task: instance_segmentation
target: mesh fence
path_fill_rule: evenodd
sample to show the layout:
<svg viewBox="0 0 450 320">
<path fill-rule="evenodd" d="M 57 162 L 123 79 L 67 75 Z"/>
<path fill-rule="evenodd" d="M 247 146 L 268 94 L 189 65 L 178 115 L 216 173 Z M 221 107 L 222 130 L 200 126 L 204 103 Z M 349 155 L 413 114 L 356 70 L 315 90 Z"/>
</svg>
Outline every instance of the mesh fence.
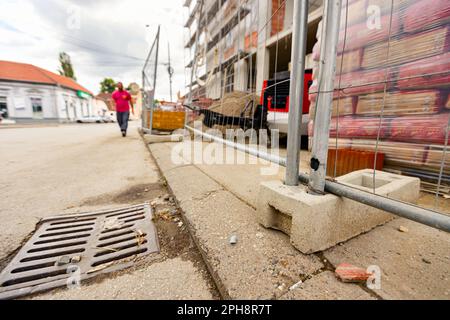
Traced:
<svg viewBox="0 0 450 320">
<path fill-rule="evenodd" d="M 383 194 L 383 176 L 381 171 L 420 178 L 419 205 L 449 214 L 450 158 L 448 151 L 449 123 L 450 119 L 449 98 L 450 75 L 449 28 L 450 4 L 446 1 L 398 0 L 385 0 L 353 1 L 347 0 L 342 3 L 341 23 L 336 61 L 336 73 L 329 146 L 327 175 L 335 178 L 360 169 L 372 169 L 372 178 L 363 184 L 374 193 Z M 310 113 L 311 119 L 315 117 L 317 101 L 320 97 L 317 91 L 319 81 L 320 51 L 322 34 L 319 29 L 313 53 L 314 64 L 313 75 L 314 83 L 310 91 L 312 106 Z M 314 119 L 309 124 L 310 140 L 314 139 L 313 134 Z"/>
<path fill-rule="evenodd" d="M 216 5 L 208 6 L 212 1 L 204 1 L 197 16 L 202 21 L 195 32 L 202 35 L 196 43 L 193 58 L 188 66 L 192 66 L 192 85 L 187 99 L 190 104 L 207 111 L 191 112 L 188 117 L 188 124 L 192 124 L 196 120 L 202 120 L 206 127 L 218 129 L 224 132 L 228 129 L 268 129 L 266 118 L 268 105 L 274 96 L 276 101 L 278 87 L 284 83 L 289 87 L 289 75 L 279 73 L 278 51 L 285 50 L 284 72 L 288 71 L 288 64 L 286 58 L 291 53 L 286 50 L 287 39 L 280 41 L 278 34 L 284 22 L 286 1 L 273 1 L 273 7 L 269 7 L 263 14 L 265 18 L 264 23 L 260 23 L 260 15 L 259 0 L 231 0 L 220 6 L 220 2 Z M 257 83 L 257 46 L 268 46 L 269 37 L 273 37 L 271 47 L 274 69 L 269 71 L 276 79 L 269 84 Z M 264 103 L 261 97 L 266 90 L 271 92 Z"/>
<path fill-rule="evenodd" d="M 155 107 L 154 100 L 155 102 L 155 92 L 156 88 L 158 60 L 159 46 L 160 29 L 158 26 L 158 31 L 152 44 L 142 71 L 142 83 L 143 97 L 142 120 L 142 127 L 148 129 L 152 130 L 152 121 L 153 111 Z"/>
<path fill-rule="evenodd" d="M 448 149 L 450 112 L 450 75 L 449 28 L 450 6 L 448 1 L 404 0 L 343 0 L 336 64 L 335 88 L 332 106 L 320 105 L 319 74 L 322 58 L 320 54 L 323 38 L 321 17 L 324 9 L 323 1 L 309 1 L 308 36 L 303 104 L 301 163 L 309 163 L 311 147 L 314 141 L 314 121 L 319 107 L 332 108 L 328 154 L 327 179 L 334 180 L 356 171 L 368 170 L 357 187 L 373 193 L 407 202 L 418 202 L 419 206 L 446 213 L 450 213 L 450 153 Z M 228 129 L 280 130 L 281 134 L 287 133 L 288 121 L 292 39 L 291 33 L 293 0 L 272 0 L 264 7 L 256 0 L 201 1 L 196 15 L 199 22 L 189 37 L 192 43 L 189 67 L 191 79 L 186 103 L 195 110 L 187 115 L 187 125 L 191 126 L 196 119 L 202 121 L 205 128 L 215 128 L 224 133 Z M 383 188 L 389 179 L 398 176 L 418 178 L 417 195 L 401 198 Z M 302 171 L 311 169 L 300 167 Z"/>
</svg>

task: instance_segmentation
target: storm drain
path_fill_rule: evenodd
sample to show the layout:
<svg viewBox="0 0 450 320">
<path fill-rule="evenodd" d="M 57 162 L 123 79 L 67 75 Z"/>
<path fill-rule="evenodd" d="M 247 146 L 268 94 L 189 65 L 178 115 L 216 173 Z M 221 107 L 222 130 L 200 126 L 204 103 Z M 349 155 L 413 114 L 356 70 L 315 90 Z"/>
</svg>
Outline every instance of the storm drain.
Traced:
<svg viewBox="0 0 450 320">
<path fill-rule="evenodd" d="M 65 215 L 46 218 L 41 221 L 36 232 L 9 264 L 0 274 L 0 299 L 10 299 L 62 286 L 73 285 L 102 273 L 106 273 L 123 269 L 132 265 L 136 258 L 159 251 L 159 247 L 156 229 L 152 221 L 152 212 L 149 203 L 125 208 L 72 215 Z"/>
</svg>

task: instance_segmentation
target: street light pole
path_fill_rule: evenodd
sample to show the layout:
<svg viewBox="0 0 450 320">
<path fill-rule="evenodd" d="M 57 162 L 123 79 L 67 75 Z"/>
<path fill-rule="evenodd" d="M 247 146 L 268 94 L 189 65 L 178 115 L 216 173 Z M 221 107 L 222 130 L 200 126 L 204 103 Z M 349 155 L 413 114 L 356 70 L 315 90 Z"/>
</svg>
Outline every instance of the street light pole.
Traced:
<svg viewBox="0 0 450 320">
<path fill-rule="evenodd" d="M 170 48 L 170 42 L 168 42 L 168 70 L 170 86 L 170 101 L 173 102 L 172 85 L 172 79 L 174 72 L 174 71 L 171 65 Z"/>
</svg>

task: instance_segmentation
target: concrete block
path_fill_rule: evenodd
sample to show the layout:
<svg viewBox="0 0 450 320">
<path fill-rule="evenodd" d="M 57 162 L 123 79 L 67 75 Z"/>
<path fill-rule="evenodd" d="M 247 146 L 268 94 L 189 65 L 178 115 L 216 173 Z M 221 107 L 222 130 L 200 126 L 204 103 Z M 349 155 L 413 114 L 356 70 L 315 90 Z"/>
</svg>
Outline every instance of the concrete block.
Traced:
<svg viewBox="0 0 450 320">
<path fill-rule="evenodd" d="M 319 196 L 308 194 L 304 186 L 294 187 L 286 186 L 280 181 L 270 181 L 261 183 L 257 205 L 257 211 L 258 220 L 263 226 L 280 230 L 289 235 L 293 245 L 302 252 L 306 254 L 324 250 L 374 228 L 391 220 L 394 216 L 381 210 L 344 198 L 329 194 Z M 414 203 L 418 200 L 420 187 L 420 179 L 407 177 L 389 173 L 376 171 L 375 190 L 377 194 L 404 201 Z M 354 172 L 344 176 L 337 178 L 338 182 L 373 193 L 373 170 L 368 169 Z"/>
<path fill-rule="evenodd" d="M 144 137 L 145 141 L 150 144 L 155 143 L 175 142 L 179 142 L 183 141 L 184 136 L 179 134 L 169 135 L 155 135 L 145 134 Z"/>
</svg>

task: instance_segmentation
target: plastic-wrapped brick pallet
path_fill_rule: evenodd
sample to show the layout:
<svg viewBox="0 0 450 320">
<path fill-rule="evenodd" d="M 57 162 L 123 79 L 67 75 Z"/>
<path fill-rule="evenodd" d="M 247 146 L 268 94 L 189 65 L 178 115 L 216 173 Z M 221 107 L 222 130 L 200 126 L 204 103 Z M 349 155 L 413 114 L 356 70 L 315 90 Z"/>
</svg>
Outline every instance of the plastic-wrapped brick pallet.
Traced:
<svg viewBox="0 0 450 320">
<path fill-rule="evenodd" d="M 442 167 L 443 174 L 440 180 L 442 185 L 450 185 L 450 150 L 446 149 L 448 142 L 448 126 L 450 114 L 450 2 L 446 0 L 344 0 L 341 19 L 341 27 L 336 69 L 337 70 L 330 135 L 330 148 L 344 148 L 374 151 L 379 136 L 378 151 L 385 154 L 385 168 L 394 169 L 404 174 L 420 177 L 425 184 L 436 184 L 439 180 L 439 175 Z M 312 56 L 316 62 L 313 72 L 314 83 L 310 90 L 310 99 L 312 103 L 310 114 L 314 120 L 317 91 L 318 62 L 320 58 L 320 27 Z M 309 129 L 312 138 L 314 121 L 312 119 Z"/>
</svg>

